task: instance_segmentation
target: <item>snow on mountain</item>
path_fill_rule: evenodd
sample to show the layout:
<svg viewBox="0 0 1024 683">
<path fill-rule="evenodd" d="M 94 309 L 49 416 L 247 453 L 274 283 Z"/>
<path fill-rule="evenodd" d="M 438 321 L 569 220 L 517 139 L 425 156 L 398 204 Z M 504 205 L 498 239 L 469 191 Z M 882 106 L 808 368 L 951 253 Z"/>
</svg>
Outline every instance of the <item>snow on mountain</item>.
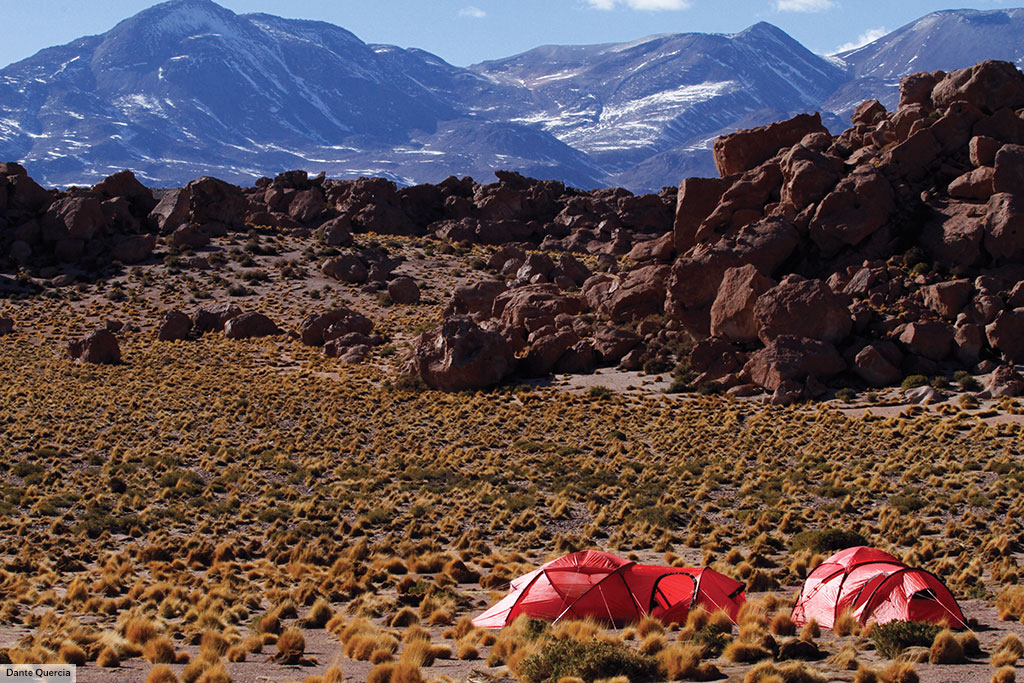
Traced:
<svg viewBox="0 0 1024 683">
<path fill-rule="evenodd" d="M 0 70 L 0 157 L 24 162 L 38 179 L 50 184 L 86 184 L 121 168 L 133 168 L 148 184 L 175 185 L 205 173 L 248 184 L 258 176 L 298 167 L 339 177 L 380 174 L 403 183 L 434 182 L 454 173 L 485 179 L 502 167 L 585 187 L 616 184 L 638 191 L 655 190 L 689 175 L 713 173 L 709 146 L 716 135 L 808 111 L 821 110 L 827 125 L 841 129 L 856 103 L 874 97 L 893 107 L 901 75 L 915 71 L 959 68 L 990 57 L 1024 63 L 1024 10 L 947 11 L 931 14 L 863 47 L 830 57 L 816 56 L 775 26 L 761 22 L 738 34 L 664 34 L 620 44 L 540 47 L 508 58 L 460 68 L 422 50 L 367 44 L 345 29 L 322 22 L 291 20 L 264 14 L 238 15 L 209 0 L 170 0 L 127 19 L 106 33 L 47 49 Z"/>
</svg>

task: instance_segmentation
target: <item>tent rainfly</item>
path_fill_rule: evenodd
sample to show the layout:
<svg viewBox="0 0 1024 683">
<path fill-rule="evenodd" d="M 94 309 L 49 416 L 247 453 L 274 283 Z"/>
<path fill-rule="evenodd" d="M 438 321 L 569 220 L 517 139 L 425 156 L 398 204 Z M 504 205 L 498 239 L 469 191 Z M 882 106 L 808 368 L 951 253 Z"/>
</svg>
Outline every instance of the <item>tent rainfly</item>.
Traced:
<svg viewBox="0 0 1024 683">
<path fill-rule="evenodd" d="M 799 626 L 814 618 L 821 627 L 832 628 L 837 617 L 848 609 L 860 624 L 883 623 L 896 620 L 944 623 L 955 629 L 966 628 L 964 616 L 956 600 L 939 578 L 924 570 L 909 567 L 888 553 L 870 547 L 858 546 L 838 552 L 813 570 L 807 578 L 792 612 L 792 619 Z"/>
<path fill-rule="evenodd" d="M 637 621 L 649 615 L 665 623 L 684 622 L 692 606 L 700 604 L 710 611 L 725 610 L 734 622 L 745 599 L 743 584 L 708 568 L 697 569 L 641 565 L 605 552 L 591 550 L 577 552 L 554 560 L 512 581 L 509 594 L 473 621 L 477 627 L 501 629 L 521 614 L 554 622 L 564 619 L 592 618 L 618 626 Z"/>
</svg>

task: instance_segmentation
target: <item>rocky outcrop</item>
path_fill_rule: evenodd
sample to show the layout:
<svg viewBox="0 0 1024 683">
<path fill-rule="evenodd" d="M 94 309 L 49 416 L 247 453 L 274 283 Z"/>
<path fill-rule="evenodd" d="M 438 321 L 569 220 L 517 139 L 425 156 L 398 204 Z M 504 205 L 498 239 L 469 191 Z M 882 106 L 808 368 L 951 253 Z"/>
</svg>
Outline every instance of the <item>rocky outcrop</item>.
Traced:
<svg viewBox="0 0 1024 683">
<path fill-rule="evenodd" d="M 449 318 L 439 328 L 421 335 L 416 341 L 412 358 L 412 368 L 424 381 L 428 387 L 445 391 L 475 390 L 492 386 L 502 381 L 513 369 L 513 353 L 510 345 L 500 334 L 482 328 L 467 316 L 457 315 Z"/>
</svg>

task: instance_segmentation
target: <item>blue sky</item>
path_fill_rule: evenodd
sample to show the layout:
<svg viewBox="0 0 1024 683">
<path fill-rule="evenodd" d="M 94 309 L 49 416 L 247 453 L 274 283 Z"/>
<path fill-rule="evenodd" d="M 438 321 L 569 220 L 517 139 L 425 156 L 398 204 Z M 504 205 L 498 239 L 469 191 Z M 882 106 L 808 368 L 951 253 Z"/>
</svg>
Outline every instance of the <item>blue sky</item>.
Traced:
<svg viewBox="0 0 1024 683">
<path fill-rule="evenodd" d="M 935 10 L 964 7 L 960 5 L 922 0 L 441 0 L 305 0 L 299 3 L 276 0 L 222 0 L 218 3 L 238 13 L 259 12 L 326 21 L 348 28 L 365 41 L 422 48 L 461 66 L 489 59 L 507 56 L 544 44 L 579 44 L 628 41 L 659 32 L 737 32 L 760 20 L 775 24 L 816 52 L 831 53 L 841 46 L 855 46 Z M 102 33 L 120 21 L 155 3 L 150 0 L 0 0 L 0 66 L 28 57 L 44 47 L 65 43 L 79 36 Z M 975 0 L 969 7 L 987 9 L 1013 6 L 1009 0 Z"/>
</svg>

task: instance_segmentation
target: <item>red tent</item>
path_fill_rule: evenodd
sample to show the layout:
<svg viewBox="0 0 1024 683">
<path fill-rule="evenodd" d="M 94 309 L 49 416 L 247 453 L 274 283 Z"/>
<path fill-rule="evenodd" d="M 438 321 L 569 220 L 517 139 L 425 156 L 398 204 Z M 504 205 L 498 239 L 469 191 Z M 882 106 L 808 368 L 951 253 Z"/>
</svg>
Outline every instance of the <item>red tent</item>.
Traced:
<svg viewBox="0 0 1024 683">
<path fill-rule="evenodd" d="M 743 584 L 710 569 L 695 569 L 641 565 L 604 552 L 591 550 L 574 553 L 549 562 L 538 569 L 513 580 L 508 595 L 472 621 L 475 626 L 487 628 L 502 628 L 521 614 L 554 622 L 564 618 L 593 618 L 619 626 L 652 615 L 665 623 L 684 622 L 692 604 L 702 604 L 710 611 L 724 609 L 734 621 L 745 598 Z"/>
<path fill-rule="evenodd" d="M 831 629 L 839 614 L 848 608 L 861 625 L 872 621 L 883 623 L 899 620 L 947 623 L 953 628 L 964 628 L 966 624 L 962 611 L 951 593 L 939 579 L 927 571 L 909 567 L 888 553 L 872 548 L 860 546 L 840 551 L 813 570 L 806 580 L 792 613 L 792 620 L 799 626 L 813 618 L 823 627 Z"/>
</svg>

